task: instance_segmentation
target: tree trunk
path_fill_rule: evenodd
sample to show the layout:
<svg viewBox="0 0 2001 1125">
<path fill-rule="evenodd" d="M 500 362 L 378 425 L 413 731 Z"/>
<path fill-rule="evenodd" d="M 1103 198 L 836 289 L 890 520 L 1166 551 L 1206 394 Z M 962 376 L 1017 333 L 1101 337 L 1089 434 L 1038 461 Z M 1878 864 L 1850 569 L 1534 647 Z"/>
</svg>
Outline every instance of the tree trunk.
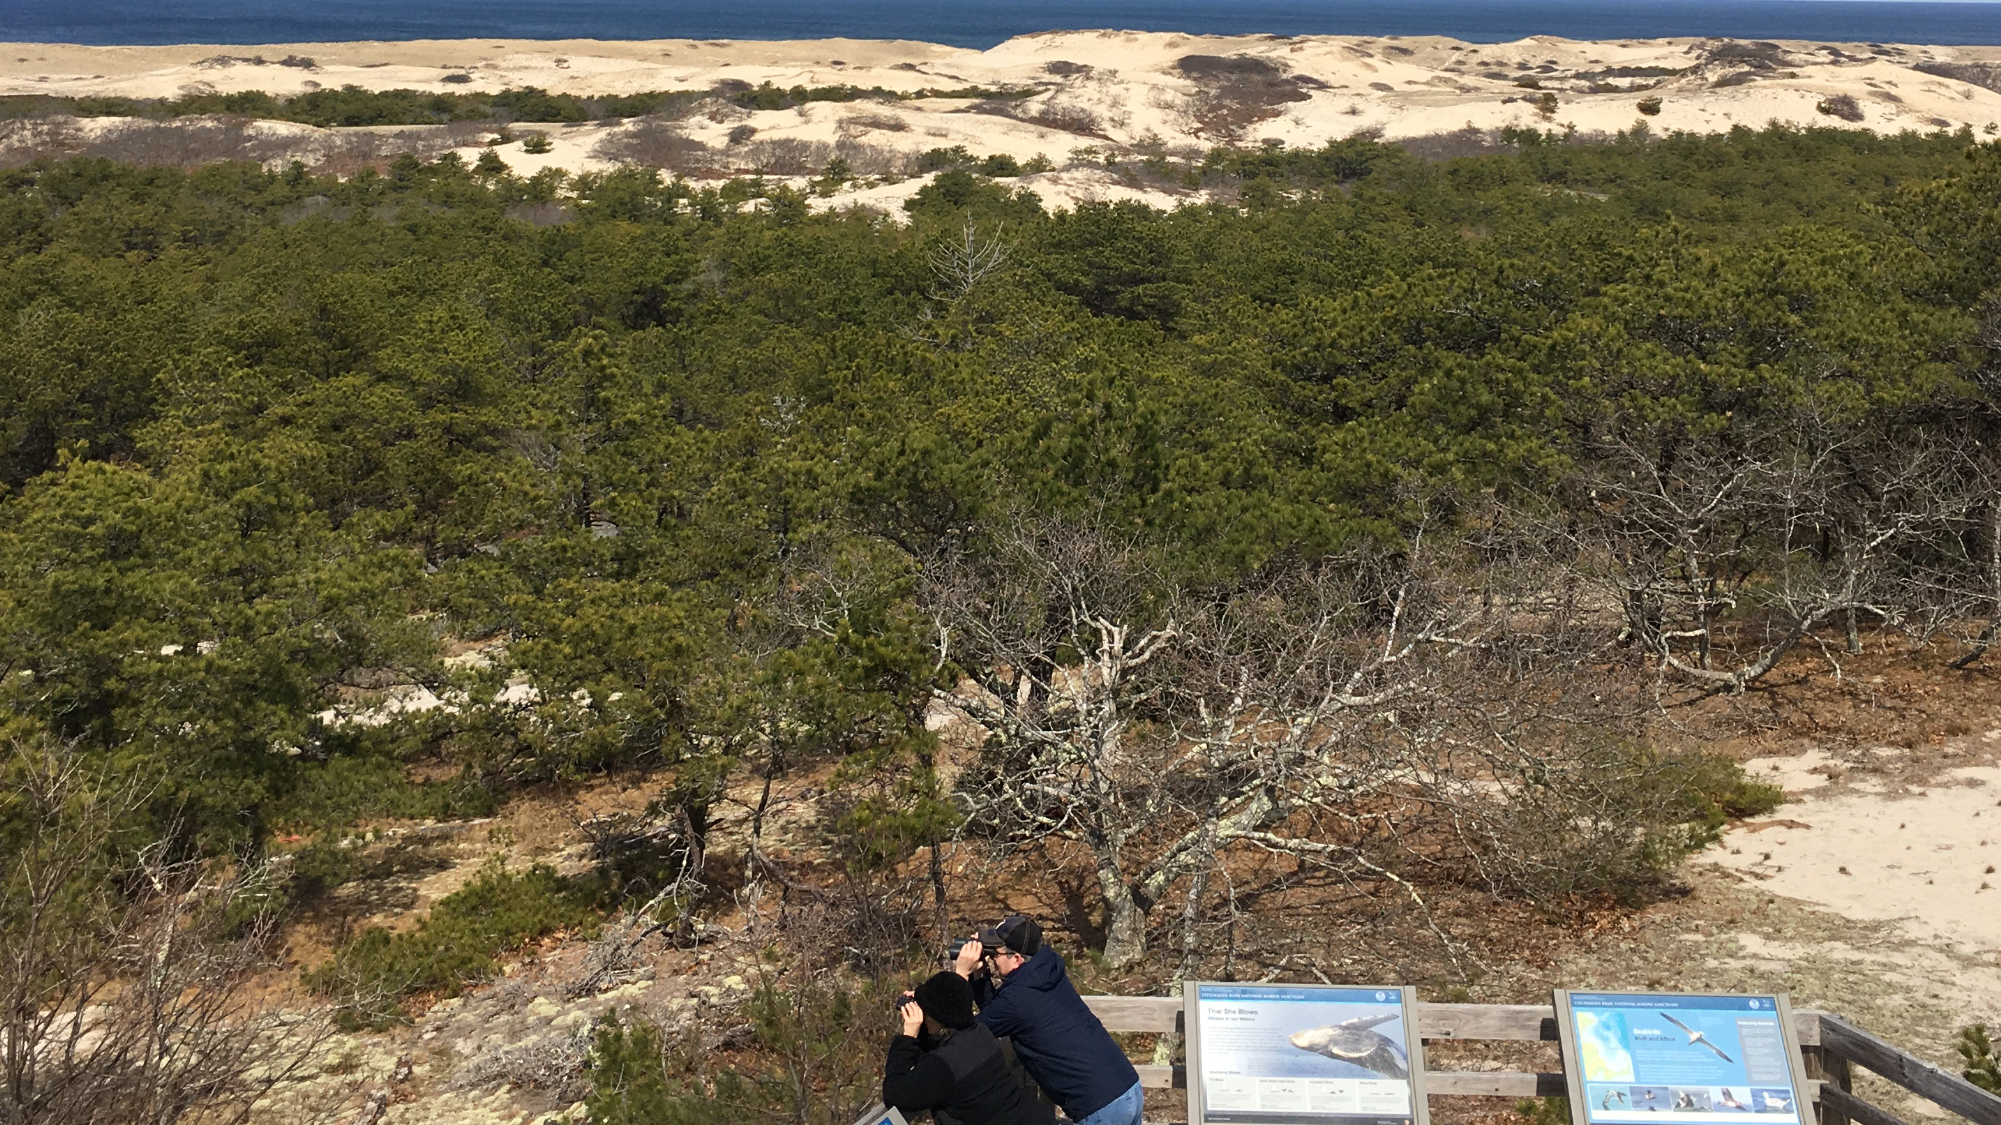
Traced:
<svg viewBox="0 0 2001 1125">
<path fill-rule="evenodd" d="M 942 844 L 934 838 L 929 844 L 929 874 L 934 900 L 934 926 L 941 949 L 949 947 L 952 936 L 949 930 L 949 916 L 946 883 L 942 863 Z"/>
<path fill-rule="evenodd" d="M 2001 505 L 1990 504 L 1987 514 L 1988 546 L 1986 565 L 1990 588 L 1989 599 L 1989 620 L 1970 651 L 1951 662 L 1950 667 L 1956 670 L 1964 668 L 1981 658 L 1993 643 L 2001 626 Z"/>
<path fill-rule="evenodd" d="M 1104 952 L 1105 961 L 1111 967 L 1124 968 L 1145 956 L 1148 916 L 1147 905 L 1113 873 L 1101 870 L 1099 878 L 1107 906 L 1107 936 Z"/>
</svg>

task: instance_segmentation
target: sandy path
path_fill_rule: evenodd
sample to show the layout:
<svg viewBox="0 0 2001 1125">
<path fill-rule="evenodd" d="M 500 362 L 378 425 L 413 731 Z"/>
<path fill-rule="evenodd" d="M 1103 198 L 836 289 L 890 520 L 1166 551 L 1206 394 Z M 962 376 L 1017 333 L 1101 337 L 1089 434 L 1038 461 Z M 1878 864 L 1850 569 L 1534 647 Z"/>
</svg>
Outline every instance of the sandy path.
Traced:
<svg viewBox="0 0 2001 1125">
<path fill-rule="evenodd" d="M 1972 953 L 2001 951 L 2001 875 L 2001 767 L 1987 766 L 1946 771 L 1930 785 L 1904 791 L 1863 780 L 1845 786 L 1816 788 L 1771 819 L 1735 828 L 1708 861 L 1754 878 L 1765 891 L 1816 904 L 1850 918 L 1894 923 L 1910 939 Z"/>
<path fill-rule="evenodd" d="M 1737 826 L 1688 869 L 1688 895 L 1656 906 L 1537 971 L 1509 970 L 1503 976 L 1565 986 L 1790 991 L 1795 1005 L 1839 1012 L 1893 1043 L 1956 1072 L 1953 1035 L 1969 1023 L 2001 1024 L 2001 889 L 2001 783 L 1996 729 L 1941 751 L 1886 747 L 1753 759 L 1746 768 L 1785 787 L 1789 800 L 1770 816 Z M 1939 1117 L 1939 1109 L 1865 1074 L 1857 1088 L 1866 1097 L 1909 1117 Z"/>
</svg>

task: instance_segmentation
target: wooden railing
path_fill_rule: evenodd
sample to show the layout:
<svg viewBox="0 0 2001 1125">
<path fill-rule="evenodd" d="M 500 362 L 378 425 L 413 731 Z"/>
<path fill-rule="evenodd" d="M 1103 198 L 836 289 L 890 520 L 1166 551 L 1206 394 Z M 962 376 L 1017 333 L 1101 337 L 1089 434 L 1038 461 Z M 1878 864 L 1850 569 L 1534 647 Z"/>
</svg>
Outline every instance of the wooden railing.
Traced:
<svg viewBox="0 0 2001 1125">
<path fill-rule="evenodd" d="M 1835 1015 L 1816 1011 L 1797 1011 L 1794 1020 L 1811 1079 L 1817 1079 L 1820 1125 L 1907 1125 L 1902 1120 L 1852 1093 L 1850 1064 L 1864 1068 L 1976 1125 L 2001 1125 L 2001 1098 L 1887 1043 Z M 1556 1017 L 1552 1005 L 1418 1004 L 1418 1034 L 1427 1041 L 1557 1041 Z M 1426 1084 L 1429 1095 L 1454 1096 L 1551 1097 L 1567 1093 L 1561 1072 L 1483 1071 L 1426 1071 Z M 1109 1031 L 1133 1033 L 1181 1033 L 1183 1006 L 1179 998 L 1098 995 L 1084 997 Z M 1141 1084 L 1149 1088 L 1184 1088 L 1187 1080 L 1182 1066 L 1139 1065 Z"/>
</svg>

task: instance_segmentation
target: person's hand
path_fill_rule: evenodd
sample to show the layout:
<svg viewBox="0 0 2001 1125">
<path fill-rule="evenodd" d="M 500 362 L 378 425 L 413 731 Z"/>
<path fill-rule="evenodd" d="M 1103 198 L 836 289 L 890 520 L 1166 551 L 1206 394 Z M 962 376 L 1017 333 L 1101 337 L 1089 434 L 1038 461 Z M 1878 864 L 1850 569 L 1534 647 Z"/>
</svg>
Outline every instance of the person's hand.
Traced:
<svg viewBox="0 0 2001 1125">
<path fill-rule="evenodd" d="M 924 1013 L 911 992 L 904 992 L 898 1003 L 898 1013 L 901 1023 L 901 1033 L 906 1036 L 916 1038 L 923 1025 Z"/>
<path fill-rule="evenodd" d="M 953 968 L 957 975 L 969 979 L 980 965 L 984 954 L 984 947 L 975 934 L 960 949 L 955 959 Z"/>
</svg>

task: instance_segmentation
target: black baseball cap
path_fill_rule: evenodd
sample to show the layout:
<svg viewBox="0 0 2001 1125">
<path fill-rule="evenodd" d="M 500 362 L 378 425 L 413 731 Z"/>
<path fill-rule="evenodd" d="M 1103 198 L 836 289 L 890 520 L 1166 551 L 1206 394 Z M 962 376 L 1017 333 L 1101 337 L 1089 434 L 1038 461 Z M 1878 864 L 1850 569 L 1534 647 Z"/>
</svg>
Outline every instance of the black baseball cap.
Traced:
<svg viewBox="0 0 2001 1125">
<path fill-rule="evenodd" d="M 1011 914 L 995 926 L 979 931 L 977 938 L 988 949 L 1005 948 L 1026 957 L 1032 957 L 1041 949 L 1042 939 L 1041 927 L 1032 919 L 1023 914 Z"/>
</svg>

